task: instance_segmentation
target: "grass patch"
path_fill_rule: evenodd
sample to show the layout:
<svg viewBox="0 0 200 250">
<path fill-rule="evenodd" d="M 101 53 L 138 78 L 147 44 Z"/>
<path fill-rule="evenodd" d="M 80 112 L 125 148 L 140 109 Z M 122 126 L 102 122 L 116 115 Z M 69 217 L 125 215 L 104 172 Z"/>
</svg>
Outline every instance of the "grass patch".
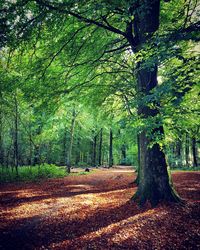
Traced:
<svg viewBox="0 0 200 250">
<path fill-rule="evenodd" d="M 94 173 L 94 170 L 90 170 L 90 172 L 80 171 L 81 172 L 71 173 L 69 174 L 73 176 L 88 175 L 92 173 L 93 171 Z"/>
<path fill-rule="evenodd" d="M 182 167 L 180 168 L 171 168 L 170 170 L 174 172 L 179 171 L 200 171 L 200 167 Z"/>
<path fill-rule="evenodd" d="M 0 167 L 0 183 L 16 182 L 31 181 L 37 181 L 42 179 L 55 178 L 60 178 L 64 177 L 68 175 L 65 168 L 56 166 L 57 165 L 49 164 L 41 164 L 43 165 L 29 166 L 22 166 L 18 167 L 18 176 L 15 168 L 9 167 Z"/>
</svg>

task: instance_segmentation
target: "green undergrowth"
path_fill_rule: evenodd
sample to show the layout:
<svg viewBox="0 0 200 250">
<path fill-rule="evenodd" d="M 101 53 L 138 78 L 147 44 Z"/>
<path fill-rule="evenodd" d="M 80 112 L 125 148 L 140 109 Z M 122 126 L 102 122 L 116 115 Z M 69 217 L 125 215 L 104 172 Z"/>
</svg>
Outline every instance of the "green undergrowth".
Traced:
<svg viewBox="0 0 200 250">
<path fill-rule="evenodd" d="M 57 166 L 53 164 L 40 164 L 42 165 L 30 166 L 22 166 L 18 167 L 18 175 L 15 168 L 13 167 L 0 167 L 0 183 L 24 182 L 39 181 L 43 179 L 56 178 L 62 178 L 68 176 L 75 176 L 86 175 L 90 174 L 95 170 L 88 172 L 82 171 L 75 173 L 71 172 L 73 173 L 68 174 L 65 166 Z"/>
<path fill-rule="evenodd" d="M 66 170 L 64 167 L 60 167 L 52 164 L 41 164 L 43 165 L 29 166 L 22 166 L 18 167 L 18 175 L 15 168 L 9 167 L 0 167 L 0 183 L 16 182 L 31 181 L 38 181 L 42 179 L 55 178 L 61 178 L 67 176 Z"/>
<path fill-rule="evenodd" d="M 175 168 L 171 168 L 171 171 L 175 172 L 178 171 L 200 171 L 200 166 L 198 167 L 183 167 Z"/>
<path fill-rule="evenodd" d="M 82 171 L 75 173 L 71 173 L 70 175 L 74 176 L 87 175 L 91 174 L 94 170 L 89 172 Z"/>
</svg>

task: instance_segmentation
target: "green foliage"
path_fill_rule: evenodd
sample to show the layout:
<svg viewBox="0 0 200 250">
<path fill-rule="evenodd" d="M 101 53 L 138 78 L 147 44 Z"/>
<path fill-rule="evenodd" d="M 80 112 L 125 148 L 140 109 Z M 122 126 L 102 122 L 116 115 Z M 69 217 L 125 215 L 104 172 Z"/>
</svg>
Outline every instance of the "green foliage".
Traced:
<svg viewBox="0 0 200 250">
<path fill-rule="evenodd" d="M 59 178 L 64 177 L 67 175 L 66 170 L 65 168 L 56 166 L 57 165 L 49 164 L 41 164 L 43 165 L 31 166 L 23 166 L 18 168 L 18 176 L 16 170 L 14 167 L 0 167 L 0 183 L 11 182 L 32 181 L 38 181 L 42 179 L 53 178 Z"/>
<path fill-rule="evenodd" d="M 77 167 L 84 168 L 88 167 L 90 165 L 86 162 L 78 162 Z"/>
<path fill-rule="evenodd" d="M 71 136 L 71 126 L 74 109 L 77 114 L 73 136 L 71 163 L 75 166 L 91 166 L 92 146 L 95 134 L 97 138 L 97 152 L 99 147 L 99 131 L 103 128 L 103 144 L 102 149 L 103 165 L 108 165 L 109 133 L 111 127 L 114 135 L 113 144 L 114 164 L 129 164 L 138 165 L 137 158 L 137 134 L 144 130 L 151 141 L 150 147 L 155 143 L 159 143 L 168 155 L 171 162 L 177 162 L 181 166 L 181 160 L 177 158 L 170 148 L 179 139 L 183 140 L 183 134 L 188 134 L 190 138 L 199 137 L 199 110 L 200 106 L 199 97 L 199 44 L 197 44 L 199 37 L 196 30 L 190 31 L 191 27 L 198 19 L 198 9 L 196 1 L 175 0 L 168 3 L 161 1 L 159 30 L 152 34 L 147 34 L 146 41 L 140 48 L 133 52 L 127 33 L 131 26 L 132 36 L 136 37 L 134 24 L 137 12 L 144 16 L 145 2 L 139 6 L 133 1 L 113 1 L 73 1 L 65 0 L 61 1 L 2 1 L 0 5 L 3 25 L 0 59 L 0 151 L 1 165 L 14 165 L 14 138 L 14 119 L 18 118 L 18 128 L 19 160 L 21 165 L 37 164 L 44 162 L 66 165 L 69 152 Z M 147 94 L 141 94 L 137 87 L 138 62 L 150 70 L 158 64 L 158 86 Z M 147 117 L 138 116 L 137 109 L 140 105 L 159 110 L 159 114 L 153 117 Z M 82 13 L 87 20 L 69 14 L 68 11 Z M 164 124 L 165 136 L 155 131 Z M 125 144 L 126 150 L 126 157 L 122 158 L 122 148 Z M 19 112 L 15 112 L 15 98 Z M 98 21 L 100 25 L 94 23 L 88 20 Z M 46 4 L 54 6 L 50 8 Z"/>
</svg>

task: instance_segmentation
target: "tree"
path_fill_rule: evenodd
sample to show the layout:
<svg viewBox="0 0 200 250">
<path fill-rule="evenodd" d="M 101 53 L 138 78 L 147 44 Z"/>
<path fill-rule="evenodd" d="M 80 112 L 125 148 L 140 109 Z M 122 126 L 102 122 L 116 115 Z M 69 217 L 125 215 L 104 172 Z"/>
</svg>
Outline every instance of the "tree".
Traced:
<svg viewBox="0 0 200 250">
<path fill-rule="evenodd" d="M 93 135 L 92 148 L 92 166 L 95 167 L 96 167 L 96 156 L 97 142 L 97 134 L 95 132 L 97 131 L 93 131 Z"/>
<path fill-rule="evenodd" d="M 88 86 L 105 74 L 110 76 L 113 72 L 119 74 L 123 77 L 120 70 L 114 71 L 110 63 L 108 67 L 104 68 L 102 62 L 104 60 L 109 61 L 113 58 L 106 55 L 110 53 L 113 54 L 120 51 L 124 58 L 129 57 L 132 52 L 135 56 L 136 62 L 131 61 L 133 78 L 137 82 L 138 115 L 142 118 L 152 122 L 152 126 L 144 126 L 139 134 L 140 169 L 138 190 L 134 197 L 141 204 L 149 201 L 154 205 L 161 201 L 179 201 L 178 197 L 174 191 L 171 183 L 164 152 L 155 138 L 164 136 L 164 131 L 159 109 L 160 104 L 158 100 L 153 100 L 147 101 L 151 95 L 152 91 L 158 87 L 158 70 L 159 54 L 155 47 L 159 44 L 165 43 L 174 45 L 177 41 L 190 39 L 194 37 L 193 33 L 196 32 L 199 26 L 199 22 L 188 25 L 188 13 L 186 13 L 187 17 L 184 23 L 184 27 L 176 26 L 172 32 L 169 32 L 167 25 L 161 27 L 161 34 L 159 34 L 160 4 L 160 0 L 130 1 L 101 1 L 99 4 L 92 1 L 78 3 L 74 3 L 70 1 L 57 2 L 41 0 L 36 0 L 33 6 L 27 1 L 23 1 L 8 4 L 8 13 L 21 16 L 20 22 L 14 22 L 12 15 L 6 17 L 10 20 L 10 25 L 13 29 L 17 29 L 22 38 L 30 38 L 32 34 L 31 31 L 38 30 L 33 28 L 46 22 L 45 30 L 48 26 L 47 22 L 54 20 L 56 24 L 54 29 L 59 22 L 73 22 L 77 25 L 71 26 L 68 30 L 68 40 L 54 54 L 50 53 L 50 60 L 47 60 L 43 67 L 42 77 L 50 74 L 49 70 L 55 59 L 67 46 L 71 46 L 76 36 L 80 42 L 80 32 L 84 41 L 95 41 L 89 36 L 93 37 L 96 30 L 92 27 L 103 30 L 102 33 L 110 32 L 104 40 L 98 40 L 104 42 L 104 46 L 97 42 L 92 44 L 100 48 L 101 53 L 97 53 L 97 58 L 93 61 L 94 53 L 90 54 L 84 47 L 84 43 L 80 44 L 77 49 L 73 50 L 72 59 L 70 60 L 70 52 L 68 55 L 71 65 L 68 73 L 74 70 L 75 75 L 80 70 L 79 66 L 83 69 L 80 79 L 86 79 L 81 83 L 77 84 L 69 80 L 69 85 L 66 89 L 59 86 L 57 93 L 68 93 L 78 88 Z M 88 81 L 88 70 L 91 69 L 91 61 L 97 62 L 96 66 L 92 72 L 96 75 L 89 74 L 90 78 Z M 75 64 L 76 58 L 80 59 L 82 54 L 87 57 L 87 61 Z M 7 35 L 7 39 L 16 38 L 16 32 Z M 27 16 L 26 9 L 31 7 L 32 17 Z M 82 30 L 87 30 L 90 35 L 86 37 Z M 114 80 L 114 78 L 105 77 L 105 81 Z M 149 51 L 145 56 L 144 50 Z M 63 59 L 61 55 L 60 60 L 63 64 Z M 59 71 L 58 66 L 55 75 Z M 64 18 L 69 16 L 68 21 Z M 123 54 L 124 50 L 128 55 Z M 126 74 L 131 72 L 126 70 Z M 156 42 L 160 39 L 162 42 Z M 62 41 L 64 36 L 61 35 Z M 107 70 L 111 68 L 111 72 Z"/>
<path fill-rule="evenodd" d="M 193 167 L 198 167 L 198 153 L 196 143 L 196 139 L 194 136 L 192 139 L 192 148 L 193 162 Z"/>
<path fill-rule="evenodd" d="M 19 151 L 18 134 L 18 107 L 17 92 L 14 97 L 14 160 L 17 176 L 18 174 L 19 158 Z"/>
<path fill-rule="evenodd" d="M 102 151 L 103 137 L 103 128 L 100 129 L 99 140 L 99 150 L 98 161 L 98 165 L 101 166 L 102 164 Z"/>
<path fill-rule="evenodd" d="M 113 133 L 112 128 L 110 128 L 109 139 L 109 167 L 112 167 L 113 165 Z"/>
<path fill-rule="evenodd" d="M 190 146 L 189 141 L 189 136 L 187 132 L 185 135 L 185 155 L 186 167 L 190 166 L 189 165 L 189 155 L 190 149 L 189 144 Z"/>
<path fill-rule="evenodd" d="M 73 108 L 72 113 L 71 127 L 70 130 L 70 141 L 67 158 L 67 172 L 70 173 L 71 165 L 72 149 L 73 148 L 74 134 L 75 126 L 76 118 L 78 114 L 75 109 L 76 108 Z"/>
</svg>

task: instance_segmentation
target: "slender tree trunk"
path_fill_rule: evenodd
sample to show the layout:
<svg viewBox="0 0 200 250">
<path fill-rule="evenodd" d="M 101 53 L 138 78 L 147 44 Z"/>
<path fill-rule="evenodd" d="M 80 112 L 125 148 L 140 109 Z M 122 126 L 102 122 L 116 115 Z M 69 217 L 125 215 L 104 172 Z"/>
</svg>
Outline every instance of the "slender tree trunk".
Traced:
<svg viewBox="0 0 200 250">
<path fill-rule="evenodd" d="M 18 172 L 19 160 L 19 153 L 18 136 L 18 104 L 17 97 L 15 94 L 14 99 L 14 109 L 15 113 L 14 118 L 14 163 L 16 171 L 17 176 L 18 176 Z"/>
<path fill-rule="evenodd" d="M 0 108 L 0 166 L 3 166 L 4 164 L 4 155 L 3 140 L 3 116 L 1 106 Z"/>
<path fill-rule="evenodd" d="M 126 165 L 126 146 L 124 143 L 121 147 L 121 157 L 122 155 L 121 163 L 122 165 Z"/>
<path fill-rule="evenodd" d="M 77 140 L 76 154 L 75 165 L 76 163 L 76 167 L 81 160 L 81 156 L 80 145 L 80 137 L 78 137 Z"/>
<path fill-rule="evenodd" d="M 158 134 L 164 137 L 164 131 L 162 126 L 155 127 L 149 136 L 148 132 L 145 128 L 139 135 L 140 168 L 139 171 L 139 182 L 138 189 L 133 198 L 135 200 L 141 205 L 145 204 L 148 200 L 153 206 L 162 201 L 178 202 L 179 198 L 173 190 L 167 165 L 164 152 L 160 148 L 159 144 L 154 142 L 154 137 Z M 138 1 L 139 7 L 140 10 L 135 13 L 134 20 L 134 30 L 135 36 L 133 44 L 132 42 L 133 36 L 130 32 L 127 37 L 132 46 L 133 52 L 138 52 L 146 42 L 147 39 L 146 34 L 149 36 L 159 29 L 159 23 L 160 1 L 158 0 L 153 1 L 149 0 L 142 1 Z M 154 88 L 158 85 L 157 78 L 157 63 L 155 58 L 148 61 L 140 61 L 137 65 L 136 71 L 138 98 L 142 99 L 144 97 L 148 96 Z M 153 120 L 153 118 L 159 114 L 159 110 L 156 108 L 150 108 L 144 101 L 139 103 L 138 110 L 138 115 L 142 118 Z M 160 103 L 153 103 L 158 107 Z M 132 26 L 128 27 L 132 30 Z"/>
<path fill-rule="evenodd" d="M 37 143 L 34 147 L 34 154 L 33 163 L 34 167 L 35 165 L 39 165 L 41 163 L 40 160 L 40 147 Z"/>
<path fill-rule="evenodd" d="M 92 166 L 95 167 L 96 167 L 96 154 L 97 140 L 97 135 L 94 135 L 92 147 L 93 146 L 92 150 L 93 148 L 92 155 Z"/>
<path fill-rule="evenodd" d="M 182 143 L 181 139 L 178 139 L 176 143 L 176 157 L 177 165 L 176 163 L 177 167 L 181 168 L 182 166 Z"/>
<path fill-rule="evenodd" d="M 98 165 L 101 166 L 102 164 L 102 150 L 103 136 L 103 130 L 101 127 L 99 138 L 99 154 Z"/>
<path fill-rule="evenodd" d="M 13 164 L 10 164 L 11 162 L 12 155 L 11 157 L 12 146 L 13 142 L 7 149 L 5 157 L 6 157 L 6 167 L 10 167 L 8 166 Z"/>
<path fill-rule="evenodd" d="M 110 129 L 109 140 L 109 168 L 113 166 L 113 134 L 112 129 Z"/>
<path fill-rule="evenodd" d="M 73 143 L 74 137 L 74 133 L 76 118 L 77 115 L 75 109 L 73 109 L 72 114 L 71 128 L 70 131 L 70 142 L 68 152 L 67 167 L 67 172 L 70 173 L 71 171 L 71 161 L 72 153 Z"/>
<path fill-rule="evenodd" d="M 46 160 L 48 164 L 51 164 L 53 162 L 52 159 L 52 144 L 51 140 L 48 144 L 47 142 L 46 149 L 46 159 L 45 162 Z"/>
<path fill-rule="evenodd" d="M 192 149 L 193 163 L 193 167 L 198 167 L 198 162 L 197 151 L 196 138 L 194 137 L 192 137 Z"/>
<path fill-rule="evenodd" d="M 32 140 L 32 136 L 31 129 L 29 126 L 29 152 L 28 163 L 31 167 L 32 163 L 32 157 L 33 153 Z"/>
<path fill-rule="evenodd" d="M 188 133 L 186 133 L 185 142 L 185 157 L 186 167 L 190 166 L 189 165 L 189 150 L 190 152 L 189 147 L 189 137 Z"/>
<path fill-rule="evenodd" d="M 67 151 L 66 147 L 67 143 L 67 129 L 65 126 L 64 131 L 62 143 L 62 160 L 61 164 L 65 165 L 67 162 Z"/>
<path fill-rule="evenodd" d="M 32 141 L 34 148 L 34 152 L 33 163 L 34 167 L 36 165 L 40 165 L 41 163 L 41 144 L 39 142 L 35 143 Z M 42 131 L 42 127 L 41 122 L 39 119 L 38 122 L 40 124 L 37 128 L 35 132 L 35 135 L 38 136 L 40 135 Z"/>
<path fill-rule="evenodd" d="M 91 160 L 90 153 L 88 151 L 86 155 L 87 157 L 86 162 L 89 166 L 91 162 L 89 161 Z"/>
</svg>

